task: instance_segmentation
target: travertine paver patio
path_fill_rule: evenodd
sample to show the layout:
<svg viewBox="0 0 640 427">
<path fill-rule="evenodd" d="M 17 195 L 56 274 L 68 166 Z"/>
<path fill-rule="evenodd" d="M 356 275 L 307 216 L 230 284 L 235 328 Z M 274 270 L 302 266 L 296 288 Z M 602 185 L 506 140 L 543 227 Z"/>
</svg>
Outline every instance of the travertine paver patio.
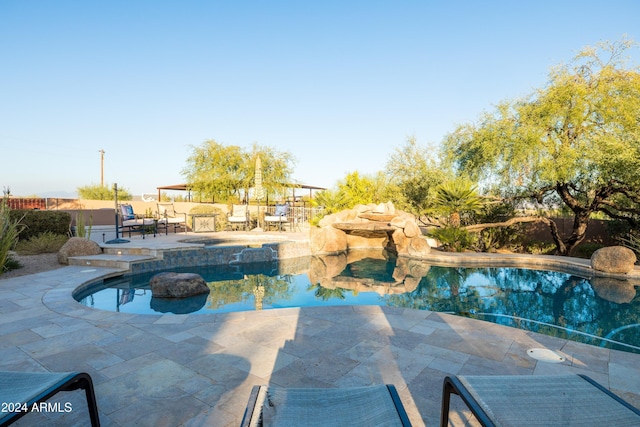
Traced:
<svg viewBox="0 0 640 427">
<path fill-rule="evenodd" d="M 283 386 L 341 387 L 382 383 L 395 384 L 414 425 L 433 425 L 439 421 L 442 380 L 446 374 L 511 374 L 515 375 L 580 373 L 588 375 L 638 407 L 640 403 L 640 355 L 609 350 L 461 317 L 416 310 L 375 307 L 350 307 L 283 309 L 215 315 L 136 315 L 98 311 L 80 305 L 71 298 L 71 291 L 80 284 L 116 270 L 82 266 L 71 266 L 45 273 L 0 280 L 0 369 L 31 371 L 87 371 L 94 379 L 102 424 L 106 426 L 239 426 L 251 387 L 256 384 L 274 384 Z M 82 393 L 59 394 L 57 400 L 73 403 L 73 412 L 65 414 L 28 414 L 17 425 L 86 425 L 86 410 Z M 563 355 L 567 361 L 558 364 L 538 361 L 526 355 L 529 348 L 547 348 Z M 175 241 L 175 236 L 131 240 L 147 246 L 170 247 Z M 469 414 L 457 400 L 452 417 L 454 425 L 466 425 Z"/>
</svg>

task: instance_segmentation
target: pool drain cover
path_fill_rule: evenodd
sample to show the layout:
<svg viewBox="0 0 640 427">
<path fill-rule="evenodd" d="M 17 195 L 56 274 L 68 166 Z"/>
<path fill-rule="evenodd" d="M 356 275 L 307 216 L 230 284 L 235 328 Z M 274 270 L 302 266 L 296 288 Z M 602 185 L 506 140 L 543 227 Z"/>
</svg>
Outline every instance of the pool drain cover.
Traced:
<svg viewBox="0 0 640 427">
<path fill-rule="evenodd" d="M 532 348 L 527 351 L 527 354 L 531 357 L 535 359 L 543 362 L 554 363 L 560 363 L 565 361 L 564 357 L 553 351 L 547 349 L 541 348 Z"/>
</svg>

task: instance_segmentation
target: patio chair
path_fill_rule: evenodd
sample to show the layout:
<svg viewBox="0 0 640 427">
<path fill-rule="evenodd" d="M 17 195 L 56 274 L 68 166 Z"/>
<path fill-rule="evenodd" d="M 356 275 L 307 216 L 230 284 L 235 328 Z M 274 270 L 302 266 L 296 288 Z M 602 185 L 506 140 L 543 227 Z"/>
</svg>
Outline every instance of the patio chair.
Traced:
<svg viewBox="0 0 640 427">
<path fill-rule="evenodd" d="M 450 397 L 452 393 L 460 396 L 482 426 L 510 425 L 525 426 L 529 425 L 544 426 L 640 426 L 640 411 L 623 400 L 587 376 L 581 375 L 510 375 L 508 376 L 448 376 L 444 378 L 443 389 L 441 423 L 442 427 L 448 426 Z"/>
<path fill-rule="evenodd" d="M 249 227 L 249 214 L 248 205 L 242 204 L 244 205 L 232 205 L 232 211 L 228 214 L 227 221 L 227 230 L 237 229 L 241 227 L 243 230 L 247 230 Z"/>
<path fill-rule="evenodd" d="M 0 427 L 8 426 L 35 409 L 39 410 L 41 402 L 44 402 L 59 392 L 64 391 L 85 390 L 91 426 L 98 427 L 100 423 L 92 380 L 89 374 L 76 372 L 54 373 L 44 372 L 32 373 L 5 371 L 0 371 L 0 400 L 3 406 L 0 416 Z"/>
<path fill-rule="evenodd" d="M 366 387 L 342 388 L 284 388 L 269 386 L 253 386 L 241 425 L 242 427 L 267 426 L 347 426 L 351 427 L 364 426 L 412 426 L 395 387 L 391 385 L 378 385 Z"/>
<path fill-rule="evenodd" d="M 153 233 L 154 237 L 156 236 L 157 228 L 157 220 L 134 214 L 132 205 L 128 204 L 120 204 L 119 224 L 122 236 L 125 230 L 129 233 L 129 237 L 131 237 L 131 233 L 136 232 L 140 232 L 144 239 L 146 234 Z"/>
<path fill-rule="evenodd" d="M 173 203 L 157 203 L 158 227 L 164 227 L 167 235 L 169 226 L 172 226 L 175 234 L 179 228 L 184 228 L 185 234 L 187 231 L 187 213 L 176 212 L 175 208 Z"/>
<path fill-rule="evenodd" d="M 273 215 L 268 215 L 264 217 L 265 229 L 276 228 L 281 232 L 283 228 L 283 225 L 289 223 L 288 215 L 289 211 L 289 204 L 276 204 L 275 211 Z"/>
</svg>

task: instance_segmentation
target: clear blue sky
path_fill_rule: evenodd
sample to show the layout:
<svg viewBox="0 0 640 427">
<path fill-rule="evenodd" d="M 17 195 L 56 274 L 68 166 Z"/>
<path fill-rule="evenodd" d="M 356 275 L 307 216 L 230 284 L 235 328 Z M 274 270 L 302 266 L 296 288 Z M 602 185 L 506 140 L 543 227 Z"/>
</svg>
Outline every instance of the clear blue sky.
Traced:
<svg viewBox="0 0 640 427">
<path fill-rule="evenodd" d="M 299 183 L 330 187 L 351 171 L 368 174 L 383 170 L 389 155 L 411 135 L 423 146 L 436 145 L 459 124 L 472 121 L 500 101 L 520 97 L 545 84 L 550 66 L 569 61 L 583 47 L 607 40 L 618 41 L 625 34 L 640 43 L 640 2 L 634 0 L 426 1 L 325 0 L 319 1 L 134 1 L 0 0 L 0 187 L 9 187 L 14 195 L 61 195 L 74 192 L 80 186 L 100 183 L 100 151 L 105 149 L 104 182 L 117 183 L 135 195 L 155 192 L 157 186 L 181 183 L 190 147 L 212 138 L 223 144 L 250 147 L 253 142 L 292 153 L 297 160 L 293 177 Z M 640 62 L 635 48 L 633 65 Z"/>
</svg>

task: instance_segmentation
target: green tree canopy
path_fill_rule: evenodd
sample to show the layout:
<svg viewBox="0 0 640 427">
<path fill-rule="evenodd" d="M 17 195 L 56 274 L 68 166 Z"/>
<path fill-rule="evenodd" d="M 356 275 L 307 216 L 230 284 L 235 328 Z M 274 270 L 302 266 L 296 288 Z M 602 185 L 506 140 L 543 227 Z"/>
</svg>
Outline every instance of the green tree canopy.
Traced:
<svg viewBox="0 0 640 427">
<path fill-rule="evenodd" d="M 358 171 L 354 171 L 347 174 L 344 179 L 338 181 L 336 190 L 324 190 L 317 193 L 312 201 L 315 206 L 323 206 L 325 215 L 337 212 L 341 210 L 351 208 L 358 204 L 366 205 L 372 203 L 381 203 L 392 199 L 393 194 L 386 182 L 386 176 L 380 172 L 373 176 L 361 175 Z"/>
<path fill-rule="evenodd" d="M 115 195 L 113 186 L 106 185 L 104 186 L 97 184 L 94 184 L 76 188 L 80 199 L 91 200 L 115 200 Z M 118 189 L 118 200 L 132 200 L 132 196 L 127 189 L 119 186 Z"/>
<path fill-rule="evenodd" d="M 445 181 L 451 175 L 440 167 L 434 156 L 430 155 L 429 149 L 419 146 L 415 138 L 411 137 L 390 156 L 385 168 L 385 172 L 388 178 L 389 185 L 396 189 L 394 202 L 401 208 L 419 216 L 429 210 L 430 202 L 436 187 Z"/>
<path fill-rule="evenodd" d="M 554 222 L 547 220 L 559 254 L 568 254 L 584 239 L 591 215 L 598 212 L 636 224 L 640 210 L 640 74 L 638 69 L 627 68 L 622 54 L 634 44 L 629 40 L 616 43 L 604 43 L 595 48 L 584 49 L 570 64 L 557 67 L 551 71 L 548 84 L 525 99 L 500 104 L 495 111 L 484 115 L 477 124 L 460 126 L 447 139 L 443 148 L 458 170 L 501 188 L 503 196 L 531 200 L 548 207 L 565 204 L 575 216 L 571 235 L 561 236 Z"/>
<path fill-rule="evenodd" d="M 239 198 L 239 190 L 243 188 L 248 176 L 247 164 L 240 146 L 225 146 L 213 140 L 208 140 L 199 146 L 191 146 L 191 154 L 187 160 L 187 166 L 183 169 L 182 173 L 186 178 L 189 185 L 199 196 L 213 200 L 226 200 L 234 196 Z"/>
<path fill-rule="evenodd" d="M 255 186 L 256 160 L 260 156 L 262 171 L 262 183 L 267 199 L 271 196 L 276 197 L 283 197 L 287 188 L 287 184 L 291 184 L 291 178 L 293 167 L 295 161 L 293 155 L 287 152 L 280 152 L 271 147 L 258 145 L 255 142 L 246 157 L 248 163 L 246 167 L 249 173 L 247 174 L 248 178 L 243 184 L 246 191 Z"/>
<path fill-rule="evenodd" d="M 254 186 L 256 158 L 260 155 L 262 166 L 263 185 L 269 195 L 276 193 L 289 182 L 292 171 L 293 156 L 286 152 L 279 152 L 270 147 L 264 147 L 254 143 L 250 151 L 246 151 L 238 146 L 225 146 L 213 140 L 208 140 L 199 146 L 191 146 L 191 153 L 182 172 L 192 189 L 202 197 L 215 201 L 245 198 L 250 188 Z"/>
</svg>

